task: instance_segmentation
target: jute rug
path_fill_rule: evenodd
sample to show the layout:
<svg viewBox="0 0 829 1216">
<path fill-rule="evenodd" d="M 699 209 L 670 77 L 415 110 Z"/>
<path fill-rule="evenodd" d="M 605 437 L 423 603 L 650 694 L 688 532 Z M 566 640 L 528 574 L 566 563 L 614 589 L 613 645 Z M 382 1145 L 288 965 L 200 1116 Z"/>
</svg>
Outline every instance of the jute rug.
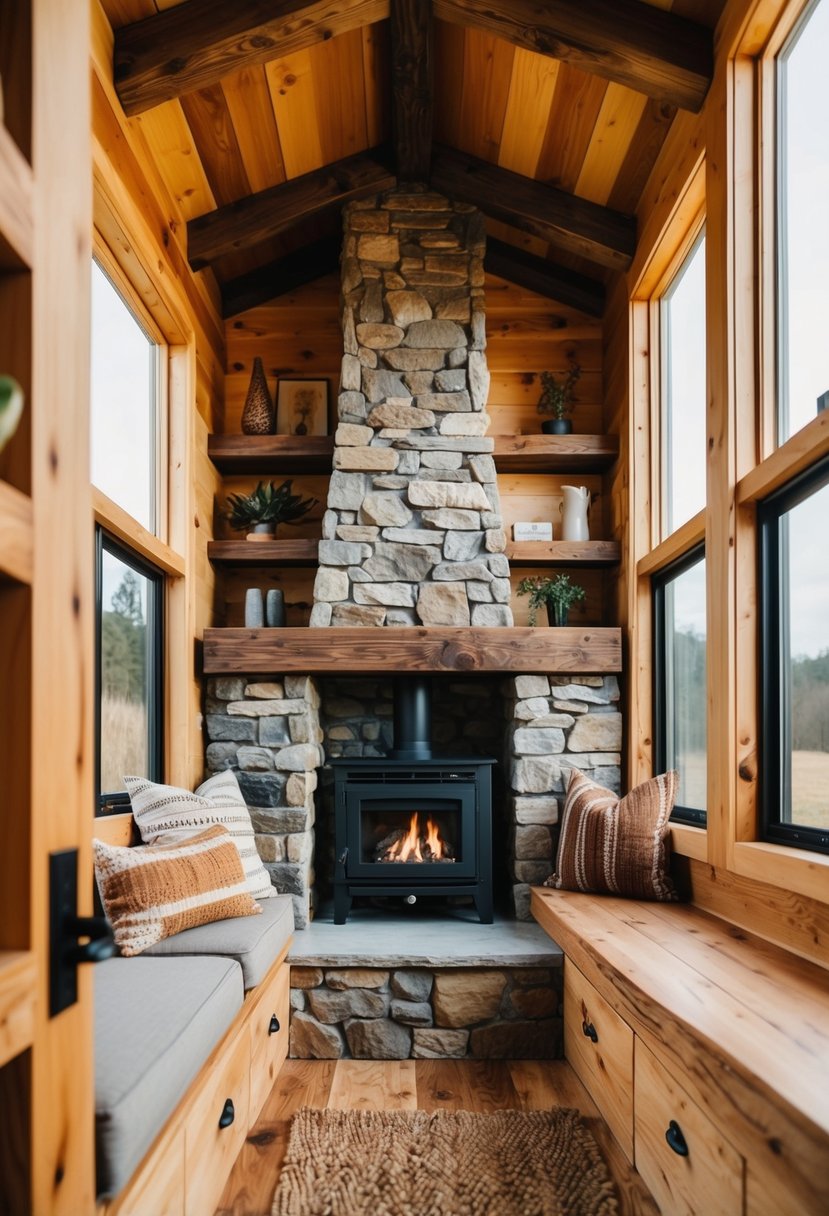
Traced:
<svg viewBox="0 0 829 1216">
<path fill-rule="evenodd" d="M 613 1186 L 597 1145 L 575 1110 L 561 1108 L 535 1113 L 508 1111 L 485 1114 L 462 1112 L 368 1112 L 304 1109 L 294 1115 L 287 1153 L 274 1200 L 272 1216 L 612 1216 L 618 1211 Z"/>
</svg>

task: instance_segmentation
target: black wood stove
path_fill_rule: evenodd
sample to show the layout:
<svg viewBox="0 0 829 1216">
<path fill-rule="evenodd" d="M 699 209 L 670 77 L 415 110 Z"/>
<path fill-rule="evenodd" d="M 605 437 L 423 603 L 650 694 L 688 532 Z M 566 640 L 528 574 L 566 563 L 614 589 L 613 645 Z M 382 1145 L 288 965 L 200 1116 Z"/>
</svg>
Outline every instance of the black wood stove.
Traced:
<svg viewBox="0 0 829 1216">
<path fill-rule="evenodd" d="M 336 760 L 331 763 L 335 773 L 335 924 L 345 923 L 354 896 L 401 896 L 412 905 L 421 896 L 471 895 L 482 923 L 492 923 L 491 769 L 496 761 L 478 757 L 432 756 L 430 738 L 431 712 L 428 680 L 423 676 L 396 677 L 394 688 L 394 719 L 395 747 L 390 757 Z"/>
</svg>

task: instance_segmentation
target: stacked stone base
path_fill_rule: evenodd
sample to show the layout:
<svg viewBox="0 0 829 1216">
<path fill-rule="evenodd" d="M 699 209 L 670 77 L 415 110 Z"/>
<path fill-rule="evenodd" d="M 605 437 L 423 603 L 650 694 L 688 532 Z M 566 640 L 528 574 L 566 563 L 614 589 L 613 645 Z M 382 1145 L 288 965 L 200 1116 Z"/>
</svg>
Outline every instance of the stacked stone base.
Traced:
<svg viewBox="0 0 829 1216">
<path fill-rule="evenodd" d="M 402 967 L 380 968 L 291 966 L 291 1057 L 302 1059 L 371 1059 L 375 1060 L 447 1058 L 504 1059 L 550 1059 L 562 1057 L 561 969 L 546 967 L 505 967 L 438 969 Z"/>
</svg>

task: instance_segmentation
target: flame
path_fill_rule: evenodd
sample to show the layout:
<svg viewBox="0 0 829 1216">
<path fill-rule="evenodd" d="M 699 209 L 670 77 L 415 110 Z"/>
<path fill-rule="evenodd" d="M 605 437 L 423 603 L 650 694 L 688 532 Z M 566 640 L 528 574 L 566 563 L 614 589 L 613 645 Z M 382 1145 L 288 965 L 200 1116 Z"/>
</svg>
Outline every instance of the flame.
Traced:
<svg viewBox="0 0 829 1216">
<path fill-rule="evenodd" d="M 418 862 L 444 860 L 452 860 L 435 821 L 430 816 L 426 822 L 425 835 L 421 831 L 419 812 L 414 812 L 411 817 L 406 835 L 391 845 L 382 860 L 392 862 Z M 424 849 L 428 850 L 427 858 L 423 856 Z"/>
<path fill-rule="evenodd" d="M 426 842 L 431 852 L 433 860 L 441 859 L 445 856 L 444 844 L 439 833 L 438 827 L 430 817 L 427 821 L 427 829 Z"/>
<path fill-rule="evenodd" d="M 421 849 L 419 827 L 419 816 L 414 812 L 411 818 L 407 835 L 393 845 L 389 852 L 389 861 L 407 861 L 411 859 L 422 862 L 423 860 Z"/>
</svg>

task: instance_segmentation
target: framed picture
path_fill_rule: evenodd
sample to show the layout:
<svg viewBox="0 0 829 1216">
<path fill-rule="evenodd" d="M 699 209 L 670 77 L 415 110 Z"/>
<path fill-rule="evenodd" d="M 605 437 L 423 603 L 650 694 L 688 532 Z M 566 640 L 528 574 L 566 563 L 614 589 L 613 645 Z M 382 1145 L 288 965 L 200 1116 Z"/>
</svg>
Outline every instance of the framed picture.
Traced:
<svg viewBox="0 0 829 1216">
<path fill-rule="evenodd" d="M 328 415 L 328 381 L 323 379 L 318 380 L 306 379 L 280 379 L 278 385 L 276 434 L 291 435 L 326 435 Z"/>
</svg>

